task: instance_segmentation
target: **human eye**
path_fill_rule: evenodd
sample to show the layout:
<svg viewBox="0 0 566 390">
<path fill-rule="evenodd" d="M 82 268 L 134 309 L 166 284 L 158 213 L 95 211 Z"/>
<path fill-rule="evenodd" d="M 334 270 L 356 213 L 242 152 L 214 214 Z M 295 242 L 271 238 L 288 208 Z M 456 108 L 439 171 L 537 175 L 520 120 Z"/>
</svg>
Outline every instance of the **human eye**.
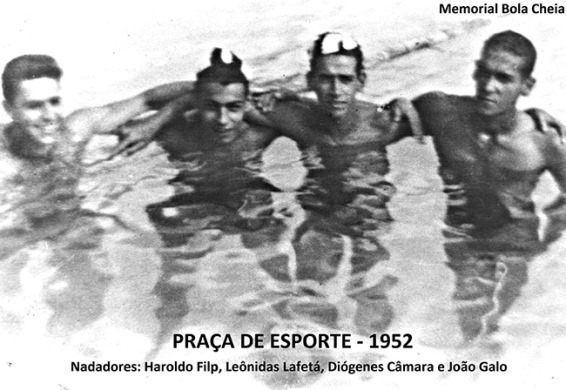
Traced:
<svg viewBox="0 0 566 390">
<path fill-rule="evenodd" d="M 499 82 L 504 83 L 509 83 L 513 81 L 513 77 L 511 75 L 504 73 L 497 73 L 495 76 L 495 77 Z"/>
<path fill-rule="evenodd" d="M 344 84 L 349 84 L 354 82 L 355 81 L 355 77 L 353 76 L 347 75 L 343 75 L 339 77 L 340 82 Z"/>
<path fill-rule="evenodd" d="M 35 101 L 31 101 L 29 102 L 28 102 L 23 106 L 27 109 L 34 110 L 41 109 L 43 104 L 41 103 L 43 102 Z"/>
<path fill-rule="evenodd" d="M 321 74 L 322 75 L 318 75 L 318 81 L 322 83 L 328 83 L 332 82 L 333 77 L 329 75 Z"/>
<path fill-rule="evenodd" d="M 481 65 L 482 64 L 477 64 L 474 73 L 475 78 L 484 79 L 488 77 L 489 77 L 489 73 L 486 68 Z"/>
<path fill-rule="evenodd" d="M 236 112 L 241 111 L 244 107 L 244 102 L 235 102 L 237 103 L 232 103 L 227 105 L 228 110 L 232 112 Z"/>
<path fill-rule="evenodd" d="M 211 101 L 205 101 L 203 107 L 207 110 L 216 110 L 217 108 L 217 104 L 215 102 Z"/>
<path fill-rule="evenodd" d="M 60 106 L 62 102 L 62 99 L 59 97 L 54 97 L 49 100 L 49 103 L 53 106 Z"/>
</svg>

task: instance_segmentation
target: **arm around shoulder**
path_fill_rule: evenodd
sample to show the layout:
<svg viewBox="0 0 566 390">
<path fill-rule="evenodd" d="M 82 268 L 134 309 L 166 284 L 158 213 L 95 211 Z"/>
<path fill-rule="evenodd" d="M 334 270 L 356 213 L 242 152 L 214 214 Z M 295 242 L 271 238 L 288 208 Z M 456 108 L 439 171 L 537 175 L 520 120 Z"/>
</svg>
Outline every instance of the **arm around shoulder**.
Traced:
<svg viewBox="0 0 566 390">
<path fill-rule="evenodd" d="M 563 129 L 551 127 L 544 131 L 544 141 L 543 155 L 545 156 L 548 169 L 551 174 L 558 185 L 563 195 L 566 195 L 566 145 L 563 138 Z"/>
<path fill-rule="evenodd" d="M 78 138 L 87 138 L 94 134 L 106 134 L 114 132 L 121 126 L 140 115 L 159 107 L 164 107 L 171 102 L 183 98 L 182 102 L 184 106 L 190 106 L 193 100 L 191 92 L 193 83 L 189 82 L 178 82 L 161 85 L 145 91 L 133 97 L 108 104 L 103 106 L 81 109 L 74 112 L 66 118 L 66 125 Z M 171 111 L 170 106 L 166 111 Z M 180 105 L 177 101 L 176 106 Z"/>
</svg>

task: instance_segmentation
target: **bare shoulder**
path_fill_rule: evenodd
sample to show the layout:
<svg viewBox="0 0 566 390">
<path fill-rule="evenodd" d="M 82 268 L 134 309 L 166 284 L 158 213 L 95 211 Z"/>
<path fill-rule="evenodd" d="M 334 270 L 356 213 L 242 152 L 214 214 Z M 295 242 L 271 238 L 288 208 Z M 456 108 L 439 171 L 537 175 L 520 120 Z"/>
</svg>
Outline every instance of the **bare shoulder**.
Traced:
<svg viewBox="0 0 566 390">
<path fill-rule="evenodd" d="M 19 169 L 19 164 L 16 158 L 15 159 L 8 147 L 8 141 L 6 138 L 6 134 L 5 129 L 9 126 L 6 124 L 0 124 L 0 166 L 3 169 L 0 169 L 0 183 L 3 183 L 4 179 L 12 177 L 18 173 Z"/>
<path fill-rule="evenodd" d="M 202 149 L 198 131 L 197 130 L 198 125 L 195 115 L 179 115 L 172 120 L 159 131 L 156 136 L 156 140 L 171 154 L 174 156 L 196 151 Z"/>
<path fill-rule="evenodd" d="M 277 103 L 272 111 L 266 114 L 267 117 L 271 123 L 272 127 L 282 135 L 288 136 L 296 141 L 303 141 L 312 140 L 314 133 L 319 131 L 321 120 L 320 114 L 317 109 L 300 102 L 290 101 Z"/>
<path fill-rule="evenodd" d="M 3 167 L 0 170 L 0 185 L 4 190 L 8 183 L 14 180 L 18 175 L 20 171 L 21 167 L 21 162 L 11 154 L 7 147 L 3 137 L 3 128 L 1 131 L 2 135 L 0 138 L 0 167 Z"/>
<path fill-rule="evenodd" d="M 263 126 L 255 125 L 247 125 L 246 140 L 252 144 L 257 147 L 264 147 L 268 145 L 272 141 L 279 136 L 279 132 L 272 128 Z"/>
<path fill-rule="evenodd" d="M 370 123 L 373 130 L 380 130 L 386 128 L 390 128 L 394 123 L 393 118 L 388 106 L 382 106 L 367 102 L 359 101 L 356 108 L 362 123 Z"/>
<path fill-rule="evenodd" d="M 519 113 L 519 122 L 516 130 L 510 138 L 510 142 L 518 147 L 529 148 L 538 155 L 547 167 L 561 167 L 560 169 L 566 168 L 566 146 L 560 132 L 547 124 L 541 124 L 540 118 L 534 118 L 528 111 L 523 111 Z"/>
<path fill-rule="evenodd" d="M 356 106 L 355 108 L 358 113 L 359 116 L 363 118 L 375 118 L 378 113 L 382 112 L 382 110 L 380 110 L 381 106 L 379 106 L 373 103 L 361 100 L 357 100 L 356 102 Z"/>
<path fill-rule="evenodd" d="M 419 112 L 430 111 L 442 111 L 462 109 L 468 106 L 472 103 L 472 98 L 468 96 L 451 95 L 438 91 L 433 91 L 421 95 L 414 99 L 413 103 Z"/>
<path fill-rule="evenodd" d="M 310 105 L 303 102 L 293 101 L 283 101 L 277 103 L 274 107 L 273 112 L 268 114 L 268 117 L 275 116 L 279 118 L 284 115 L 291 115 L 296 118 L 307 118 L 313 111 L 313 107 L 316 107 Z"/>
<path fill-rule="evenodd" d="M 94 124 L 99 123 L 100 119 L 106 115 L 107 111 L 104 107 L 93 107 L 89 108 L 85 108 L 77 110 L 73 112 L 65 118 L 64 124 L 67 129 L 72 135 L 74 142 L 80 142 L 88 138 L 93 133 L 95 129 L 93 129 Z"/>
<path fill-rule="evenodd" d="M 549 137 L 554 138 L 564 139 L 566 136 L 566 126 L 554 116 L 543 110 L 539 108 L 531 108 L 524 111 L 521 115 L 527 115 L 534 124 L 536 131 L 540 133 L 545 134 Z"/>
</svg>

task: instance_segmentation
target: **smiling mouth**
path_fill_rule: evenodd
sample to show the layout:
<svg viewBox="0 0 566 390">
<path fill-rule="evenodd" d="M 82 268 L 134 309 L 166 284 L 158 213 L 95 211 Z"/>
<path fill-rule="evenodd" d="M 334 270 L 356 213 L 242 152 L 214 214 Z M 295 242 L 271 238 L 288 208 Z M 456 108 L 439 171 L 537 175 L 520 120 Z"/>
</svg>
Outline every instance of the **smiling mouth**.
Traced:
<svg viewBox="0 0 566 390">
<path fill-rule="evenodd" d="M 232 129 L 226 128 L 228 129 L 222 128 L 217 128 L 216 131 L 217 134 L 221 136 L 225 136 L 230 134 L 232 133 Z"/>
<path fill-rule="evenodd" d="M 331 108 L 341 110 L 346 109 L 348 105 L 348 102 L 340 101 L 329 101 L 328 104 Z"/>
<path fill-rule="evenodd" d="M 476 99 L 481 102 L 488 103 L 496 104 L 498 102 L 495 99 L 486 97 L 484 96 L 477 96 Z"/>
<path fill-rule="evenodd" d="M 55 142 L 58 136 L 60 127 L 59 124 L 49 124 L 51 125 L 36 126 L 32 129 L 32 133 L 34 137 L 40 142 L 46 144 L 51 144 Z"/>
</svg>

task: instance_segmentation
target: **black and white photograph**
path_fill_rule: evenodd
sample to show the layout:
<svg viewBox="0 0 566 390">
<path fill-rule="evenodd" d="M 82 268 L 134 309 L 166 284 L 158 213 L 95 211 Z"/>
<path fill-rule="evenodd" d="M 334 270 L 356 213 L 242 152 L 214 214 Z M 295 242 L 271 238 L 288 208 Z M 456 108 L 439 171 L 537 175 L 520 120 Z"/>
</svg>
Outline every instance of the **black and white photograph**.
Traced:
<svg viewBox="0 0 566 390">
<path fill-rule="evenodd" d="M 561 96 L 566 89 L 566 1 L 386 0 L 192 0 L 71 2 L 71 0 L 6 2 L 0 15 L 0 56 L 2 99 L 0 114 L 0 388 L 14 390 L 184 389 L 203 388 L 292 389 L 495 389 L 563 389 L 566 384 L 563 355 L 566 350 L 566 106 Z"/>
</svg>

